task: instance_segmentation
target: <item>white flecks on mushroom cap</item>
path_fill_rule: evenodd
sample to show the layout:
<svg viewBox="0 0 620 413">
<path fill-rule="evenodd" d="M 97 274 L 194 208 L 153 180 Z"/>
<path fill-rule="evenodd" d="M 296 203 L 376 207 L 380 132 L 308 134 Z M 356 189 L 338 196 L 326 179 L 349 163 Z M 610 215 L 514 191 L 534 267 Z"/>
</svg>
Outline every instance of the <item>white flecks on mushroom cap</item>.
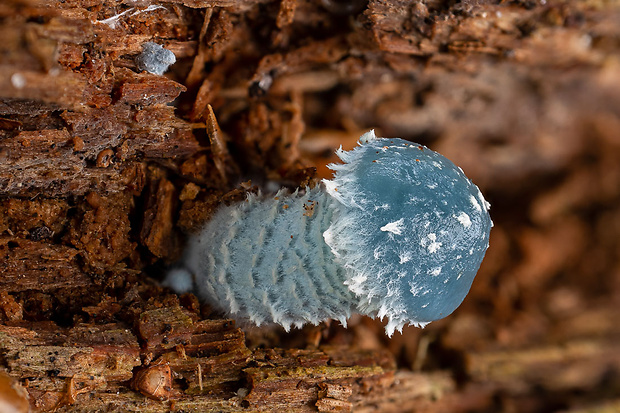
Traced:
<svg viewBox="0 0 620 413">
<path fill-rule="evenodd" d="M 475 185 L 464 175 L 463 171 L 443 156 L 423 146 L 402 140 L 377 138 L 372 130 L 360 139 L 361 145 L 348 152 L 340 150 L 338 154 L 345 164 L 330 165 L 335 171 L 334 179 L 325 183 L 326 190 L 340 205 L 339 218 L 332 222 L 325 240 L 341 264 L 347 269 L 349 289 L 359 297 L 358 312 L 388 318 L 386 330 L 389 335 L 406 324 L 423 325 L 446 316 L 459 306 L 469 290 L 486 251 L 492 222 L 488 213 L 488 205 Z M 386 204 L 390 208 L 375 208 Z"/>
<path fill-rule="evenodd" d="M 423 247 L 427 248 L 428 252 L 432 254 L 436 252 L 441 248 L 442 244 L 441 242 L 437 242 L 437 235 L 434 233 L 429 233 L 427 236 L 420 241 L 420 245 Z"/>
<path fill-rule="evenodd" d="M 455 218 L 466 228 L 468 228 L 472 225 L 470 217 L 465 212 L 461 211 Z"/>
<path fill-rule="evenodd" d="M 404 218 L 389 223 L 385 225 L 380 228 L 381 231 L 389 232 L 396 235 L 401 235 L 404 228 Z"/>
</svg>

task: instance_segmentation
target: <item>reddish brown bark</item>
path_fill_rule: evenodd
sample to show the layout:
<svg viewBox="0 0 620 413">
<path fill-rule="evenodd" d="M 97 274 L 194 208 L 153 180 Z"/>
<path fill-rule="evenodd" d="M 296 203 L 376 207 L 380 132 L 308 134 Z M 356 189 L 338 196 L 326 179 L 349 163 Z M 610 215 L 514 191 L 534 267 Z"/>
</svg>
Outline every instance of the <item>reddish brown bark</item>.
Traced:
<svg viewBox="0 0 620 413">
<path fill-rule="evenodd" d="M 147 2 L 10 0 L 0 3 L 0 364 L 0 399 L 23 411 L 28 400 L 33 411 L 355 411 L 478 412 L 603 411 L 620 406 L 620 330 L 615 320 L 620 302 L 620 138 L 620 10 L 614 2 L 550 1 L 353 1 L 346 7 L 333 0 L 196 0 Z M 179 297 L 157 285 L 166 267 L 180 256 L 185 237 L 204 223 L 219 204 L 239 201 L 271 180 L 291 188 L 314 183 L 331 173 L 325 168 L 339 144 L 350 148 L 362 132 L 373 127 L 383 136 L 399 136 L 432 146 L 460 165 L 491 201 L 494 224 L 489 251 L 468 298 L 454 314 L 422 330 L 410 328 L 388 340 L 380 322 L 354 316 L 347 330 L 332 323 L 287 333 L 276 327 L 237 327 L 189 295 Z M 177 61 L 163 77 L 139 71 L 134 60 L 149 40 L 175 53 Z"/>
</svg>

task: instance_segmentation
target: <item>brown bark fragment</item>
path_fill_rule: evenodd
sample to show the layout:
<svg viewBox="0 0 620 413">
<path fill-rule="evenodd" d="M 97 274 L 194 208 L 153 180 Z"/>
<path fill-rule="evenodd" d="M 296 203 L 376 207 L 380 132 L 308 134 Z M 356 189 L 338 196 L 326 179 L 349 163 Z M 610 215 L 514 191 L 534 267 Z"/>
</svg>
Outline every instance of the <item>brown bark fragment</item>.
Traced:
<svg viewBox="0 0 620 413">
<path fill-rule="evenodd" d="M 82 272 L 76 260 L 79 251 L 75 249 L 45 242 L 38 242 L 10 237 L 1 237 L 0 242 L 0 249 L 2 253 L 0 261 L 3 275 L 0 279 L 0 285 L 3 291 L 16 292 L 33 288 L 44 291 L 48 291 L 63 288 L 82 288 L 91 285 L 90 278 Z"/>
<path fill-rule="evenodd" d="M 0 367 L 28 391 L 32 411 L 249 411 L 463 412 L 482 411 L 612 411 L 618 406 L 617 310 L 620 296 L 619 238 L 620 230 L 619 58 L 620 12 L 614 3 L 591 1 L 442 2 L 438 1 L 173 0 L 154 2 L 8 0 L 0 5 Z M 352 317 L 347 330 L 333 323 L 286 334 L 276 327 L 257 328 L 248 337 L 230 321 L 217 319 L 190 294 L 177 298 L 154 282 L 180 252 L 175 241 L 201 227 L 219 205 L 245 199 L 247 192 L 271 187 L 274 181 L 292 188 L 316 182 L 332 173 L 324 167 L 340 144 L 350 149 L 359 135 L 372 127 L 383 136 L 398 136 L 432 146 L 462 167 L 491 201 L 494 224 L 489 252 L 467 299 L 454 314 L 421 330 L 410 328 L 388 341 L 379 322 Z M 175 53 L 177 61 L 163 77 L 139 71 L 134 60 L 150 40 Z"/>
<path fill-rule="evenodd" d="M 172 388 L 172 382 L 170 366 L 163 364 L 161 365 L 154 365 L 138 371 L 135 375 L 134 380 L 134 387 L 142 394 L 155 400 L 163 401 L 169 399 Z"/>
<path fill-rule="evenodd" d="M 164 178 L 162 178 L 157 182 L 152 180 L 152 196 L 148 197 L 148 202 L 145 207 L 144 218 L 141 231 L 141 240 L 149 249 L 152 254 L 160 258 L 170 255 L 171 250 L 174 246 L 173 231 L 173 211 L 176 192 L 172 183 Z"/>
<path fill-rule="evenodd" d="M 72 228 L 67 237 L 67 241 L 80 250 L 87 264 L 95 270 L 102 271 L 106 268 L 117 265 L 131 254 L 136 244 L 129 241 L 127 235 L 131 228 L 128 216 L 131 206 L 127 201 L 130 197 L 127 193 L 105 198 L 93 192 L 86 197 L 87 204 L 82 206 L 80 213 L 74 220 Z"/>
<path fill-rule="evenodd" d="M 2 335 L 0 345 L 7 356 L 8 364 L 12 374 L 22 378 L 35 377 L 50 373 L 54 377 L 78 377 L 92 381 L 97 377 L 111 381 L 123 381 L 131 378 L 133 367 L 140 364 L 138 343 L 130 331 L 114 325 L 90 326 L 77 326 L 69 330 L 47 323 L 25 325 L 29 327 L 1 327 Z M 41 388 L 47 384 L 31 382 L 28 388 Z M 65 383 L 55 383 L 62 387 Z"/>
<path fill-rule="evenodd" d="M 290 25 L 293 21 L 295 16 L 295 12 L 297 4 L 297 0 L 282 0 L 280 3 L 280 8 L 277 17 L 276 22 L 276 26 L 280 29 Z"/>
<path fill-rule="evenodd" d="M 237 166 L 233 161 L 227 148 L 227 139 L 225 135 L 222 131 L 219 126 L 211 105 L 207 105 L 206 124 L 206 129 L 211 146 L 211 152 L 215 166 L 220 175 L 222 186 L 226 186 L 231 178 L 235 178 L 239 172 Z"/>
<path fill-rule="evenodd" d="M 6 291 L 0 291 L 0 309 L 2 309 L 2 313 L 0 313 L 0 320 L 12 322 L 21 321 L 23 318 L 23 308 L 15 299 L 15 298 Z"/>
<path fill-rule="evenodd" d="M 209 7 L 204 9 L 204 16 L 198 39 L 198 50 L 194 59 L 191 69 L 186 78 L 185 83 L 190 86 L 194 86 L 199 83 L 204 74 L 204 64 L 208 59 L 208 46 L 204 41 L 213 13 L 213 8 Z"/>
<path fill-rule="evenodd" d="M 30 409 L 29 408 L 28 393 L 19 383 L 19 382 L 4 372 L 0 371 L 0 405 L 6 412 L 17 413 L 28 413 Z"/>
<path fill-rule="evenodd" d="M 0 203 L 0 232 L 26 235 L 28 233 L 34 241 L 38 241 L 44 238 L 48 238 L 60 232 L 66 224 L 69 205 L 65 200 L 59 199 L 27 199 L 5 198 Z M 45 228 L 49 229 L 48 236 L 35 236 L 37 229 Z"/>
<path fill-rule="evenodd" d="M 159 76 L 142 73 L 136 80 L 132 79 L 126 82 L 122 83 L 118 89 L 118 93 L 119 101 L 131 105 L 139 104 L 145 106 L 153 105 L 170 102 L 178 97 L 180 93 L 184 92 L 187 89 L 182 85 L 172 81 L 162 81 Z"/>
</svg>

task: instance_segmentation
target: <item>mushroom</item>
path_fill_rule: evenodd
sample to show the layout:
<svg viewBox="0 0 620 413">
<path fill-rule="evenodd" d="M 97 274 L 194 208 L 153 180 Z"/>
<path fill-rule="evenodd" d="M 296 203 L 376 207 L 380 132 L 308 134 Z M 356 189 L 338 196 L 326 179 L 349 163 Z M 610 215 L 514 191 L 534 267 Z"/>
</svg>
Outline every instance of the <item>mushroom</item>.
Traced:
<svg viewBox="0 0 620 413">
<path fill-rule="evenodd" d="M 299 327 L 306 323 L 316 324 L 327 319 L 338 319 L 344 326 L 353 312 L 388 320 L 385 332 L 390 336 L 407 324 L 423 327 L 430 322 L 448 316 L 460 305 L 468 292 L 487 250 L 492 222 L 488 212 L 489 206 L 478 188 L 448 159 L 424 146 L 399 139 L 377 138 L 371 130 L 360 138 L 360 145 L 351 151 L 338 150 L 337 154 L 344 163 L 329 165 L 335 172 L 333 180 L 324 180 L 320 186 L 289 194 L 282 189 L 275 196 L 249 195 L 245 202 L 220 208 L 200 232 L 191 237 L 180 268 L 170 271 L 165 283 L 179 292 L 192 291 L 203 301 L 239 319 L 246 319 L 256 324 L 278 323 L 288 331 L 292 325 Z"/>
</svg>

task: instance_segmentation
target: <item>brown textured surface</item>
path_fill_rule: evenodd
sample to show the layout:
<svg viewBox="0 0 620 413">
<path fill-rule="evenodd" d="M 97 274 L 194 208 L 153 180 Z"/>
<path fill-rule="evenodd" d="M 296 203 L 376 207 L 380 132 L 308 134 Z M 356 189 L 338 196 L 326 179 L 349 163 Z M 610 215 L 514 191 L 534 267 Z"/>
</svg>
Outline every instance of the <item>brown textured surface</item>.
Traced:
<svg viewBox="0 0 620 413">
<path fill-rule="evenodd" d="M 8 0 L 0 3 L 0 370 L 0 384 L 27 390 L 33 411 L 82 412 L 130 411 L 153 412 L 175 411 L 598 412 L 616 411 L 620 405 L 620 329 L 616 321 L 620 298 L 620 6 L 614 1 L 387 1 L 233 0 L 117 2 Z M 293 188 L 331 175 L 326 166 L 339 144 L 349 149 L 369 127 L 386 136 L 398 136 L 431 146 L 461 166 L 491 201 L 494 223 L 490 249 L 468 298 L 454 314 L 423 329 L 410 328 L 388 340 L 379 321 L 353 316 L 347 330 L 333 322 L 287 333 L 276 327 L 235 326 L 189 295 L 177 297 L 157 285 L 166 266 L 179 256 L 185 237 L 207 220 L 219 204 L 236 202 L 272 181 Z M 146 41 L 155 41 L 175 53 L 177 61 L 163 77 L 138 71 L 134 59 Z M 11 403 L 23 410 L 23 391 Z"/>
</svg>

